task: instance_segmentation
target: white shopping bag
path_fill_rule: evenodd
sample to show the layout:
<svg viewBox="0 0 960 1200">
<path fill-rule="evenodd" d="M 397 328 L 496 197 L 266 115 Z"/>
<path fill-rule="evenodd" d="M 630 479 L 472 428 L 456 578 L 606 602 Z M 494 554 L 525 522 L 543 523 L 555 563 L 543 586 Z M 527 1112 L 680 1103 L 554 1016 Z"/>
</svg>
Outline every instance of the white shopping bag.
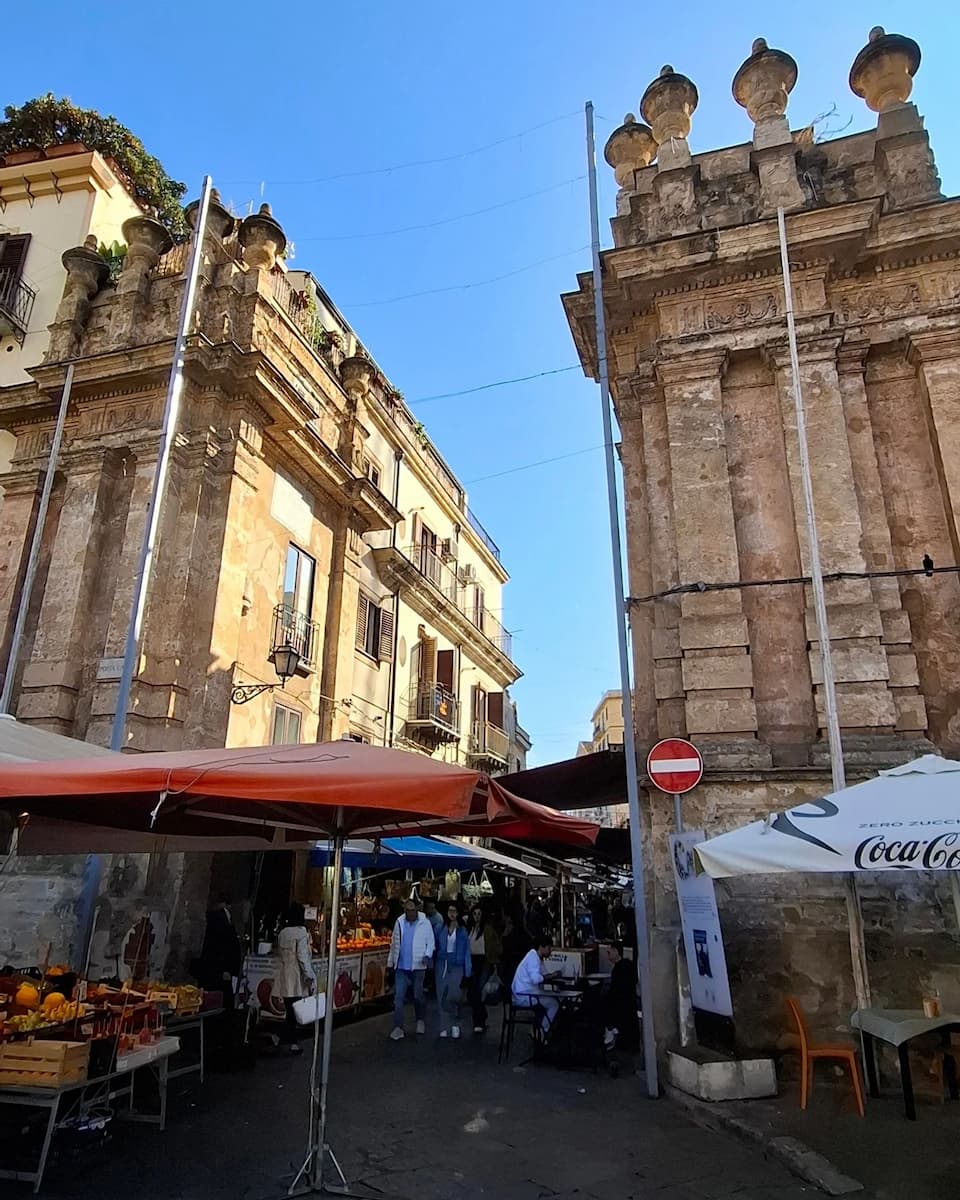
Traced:
<svg viewBox="0 0 960 1200">
<path fill-rule="evenodd" d="M 325 993 L 317 993 L 294 1001 L 293 1009 L 296 1022 L 300 1025 L 309 1025 L 323 1019 L 325 1015 Z"/>
</svg>

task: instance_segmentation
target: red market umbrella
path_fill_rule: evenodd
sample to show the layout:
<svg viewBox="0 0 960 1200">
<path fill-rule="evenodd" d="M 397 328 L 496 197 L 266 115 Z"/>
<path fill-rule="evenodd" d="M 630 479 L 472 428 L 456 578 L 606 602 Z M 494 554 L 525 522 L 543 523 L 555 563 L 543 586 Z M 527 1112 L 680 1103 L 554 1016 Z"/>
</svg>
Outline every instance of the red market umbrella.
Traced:
<svg viewBox="0 0 960 1200">
<path fill-rule="evenodd" d="M 232 847 L 281 848 L 304 844 L 318 837 L 400 835 L 405 832 L 442 832 L 592 844 L 597 834 L 597 826 L 516 797 L 484 774 L 415 754 L 346 741 L 321 744 L 238 748 L 106 757 L 13 765 L 0 771 L 0 810 L 44 822 L 92 827 L 85 850 L 92 851 L 99 832 L 109 851 L 188 848 L 214 848 L 217 839 Z"/>
<path fill-rule="evenodd" d="M 483 774 L 411 753 L 342 740 L 334 743 L 115 756 L 5 767 L 0 773 L 0 809 L 18 817 L 24 846 L 39 854 L 45 838 L 68 835 L 82 843 L 84 830 L 89 831 L 85 850 L 91 853 L 96 842 L 112 851 L 171 850 L 180 846 L 290 848 L 321 836 L 333 839 L 334 864 L 326 991 L 328 1001 L 333 995 L 344 841 L 347 836 L 398 835 L 407 832 L 438 832 L 591 845 L 599 827 L 515 796 Z M 310 1117 L 306 1159 L 290 1190 L 292 1195 L 303 1177 L 311 1190 L 324 1191 L 325 1143 L 333 1003 L 326 1004 L 322 1060 L 318 1085 L 319 1021 L 315 1028 Z"/>
</svg>

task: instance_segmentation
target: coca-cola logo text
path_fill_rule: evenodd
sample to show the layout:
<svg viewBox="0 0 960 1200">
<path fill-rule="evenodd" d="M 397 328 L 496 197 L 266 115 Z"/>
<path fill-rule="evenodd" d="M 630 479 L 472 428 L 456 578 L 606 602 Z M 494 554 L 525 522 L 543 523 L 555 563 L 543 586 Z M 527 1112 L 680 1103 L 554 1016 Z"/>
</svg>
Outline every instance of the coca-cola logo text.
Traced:
<svg viewBox="0 0 960 1200">
<path fill-rule="evenodd" d="M 900 840 L 890 839 L 884 834 L 874 835 L 860 842 L 855 852 L 854 861 L 857 868 L 862 870 L 905 869 L 931 869 L 960 870 L 960 832 L 944 833 L 929 840 L 913 839 Z"/>
</svg>

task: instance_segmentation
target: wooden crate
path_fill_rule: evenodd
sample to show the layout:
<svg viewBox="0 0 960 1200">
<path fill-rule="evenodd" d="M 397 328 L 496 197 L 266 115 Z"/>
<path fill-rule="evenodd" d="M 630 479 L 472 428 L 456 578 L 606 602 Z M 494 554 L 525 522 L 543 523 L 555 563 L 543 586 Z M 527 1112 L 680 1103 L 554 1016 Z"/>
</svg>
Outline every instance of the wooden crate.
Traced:
<svg viewBox="0 0 960 1200">
<path fill-rule="evenodd" d="M 50 1087 L 54 1088 L 67 1083 L 79 1082 L 87 1078 L 90 1048 L 88 1043 L 46 1040 L 11 1042 L 0 1045 L 0 1086 Z"/>
</svg>

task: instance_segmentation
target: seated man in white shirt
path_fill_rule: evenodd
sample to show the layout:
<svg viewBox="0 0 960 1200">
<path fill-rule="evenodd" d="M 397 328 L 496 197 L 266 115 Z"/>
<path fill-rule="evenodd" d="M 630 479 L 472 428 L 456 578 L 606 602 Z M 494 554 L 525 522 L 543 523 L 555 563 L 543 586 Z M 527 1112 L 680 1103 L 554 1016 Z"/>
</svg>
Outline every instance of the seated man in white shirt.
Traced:
<svg viewBox="0 0 960 1200">
<path fill-rule="evenodd" d="M 514 1007 L 541 1007 L 545 1014 L 542 1020 L 543 1031 L 547 1032 L 559 1008 L 559 1002 L 554 998 L 537 995 L 546 983 L 556 978 L 562 973 L 558 971 L 545 975 L 543 971 L 543 964 L 552 952 L 552 943 L 549 937 L 543 936 L 537 939 L 537 945 L 524 956 L 516 970 L 512 983 L 512 995 Z"/>
</svg>

